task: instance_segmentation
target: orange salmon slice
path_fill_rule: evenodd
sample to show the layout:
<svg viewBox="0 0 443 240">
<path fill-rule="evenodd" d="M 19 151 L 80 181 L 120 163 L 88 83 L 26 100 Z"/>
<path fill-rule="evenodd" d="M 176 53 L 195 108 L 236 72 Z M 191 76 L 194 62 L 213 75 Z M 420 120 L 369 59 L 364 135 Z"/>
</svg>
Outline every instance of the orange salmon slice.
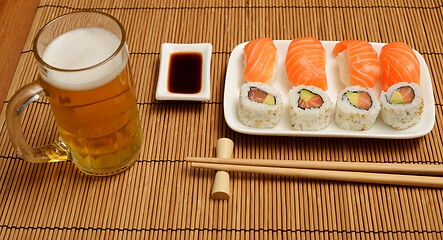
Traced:
<svg viewBox="0 0 443 240">
<path fill-rule="evenodd" d="M 362 91 L 357 91 L 353 92 L 348 92 L 346 95 L 350 103 L 355 107 L 359 109 L 368 110 L 371 108 L 372 104 L 372 100 L 368 92 Z M 355 94 L 354 97 L 356 94 L 356 97 L 352 99 L 347 95 L 350 94 Z"/>
<path fill-rule="evenodd" d="M 361 109 L 369 110 L 372 105 L 372 100 L 369 94 L 366 92 L 361 91 L 361 92 L 358 93 L 358 97 L 359 97 L 358 101 L 358 105 L 357 107 Z"/>
<path fill-rule="evenodd" d="M 248 82 L 266 82 L 270 80 L 273 76 L 275 71 L 275 67 L 277 59 L 277 49 L 274 44 L 272 39 L 268 38 L 254 39 L 244 46 L 245 66 L 243 73 L 243 79 Z"/>
<path fill-rule="evenodd" d="M 413 89 L 411 87 L 407 86 L 405 86 L 398 88 L 396 91 L 400 93 L 402 97 L 403 104 L 407 104 L 411 103 L 414 99 L 415 97 L 415 93 Z"/>
<path fill-rule="evenodd" d="M 375 86 L 380 77 L 380 63 L 376 52 L 372 46 L 367 41 L 359 40 L 345 40 L 336 44 L 332 52 L 339 58 L 339 64 L 347 64 L 350 66 L 340 66 L 340 80 L 347 86 L 359 86 L 367 88 L 371 88 Z"/>
<path fill-rule="evenodd" d="M 394 42 L 386 45 L 382 48 L 380 56 L 380 60 L 382 69 L 381 80 L 382 78 L 382 87 L 383 91 L 387 91 L 389 87 L 397 83 L 402 82 L 415 83 L 420 85 L 420 65 L 419 61 L 417 57 L 410 46 L 404 43 L 398 42 Z"/>
<path fill-rule="evenodd" d="M 314 94 L 309 100 L 305 101 L 300 98 L 298 101 L 298 106 L 303 109 L 312 108 L 320 108 L 324 102 L 322 97 L 314 93 L 312 94 Z"/>
<path fill-rule="evenodd" d="M 268 95 L 268 93 L 260 89 L 255 87 L 251 87 L 249 93 L 248 91 L 248 96 L 249 100 L 260 103 L 263 103 L 266 98 Z"/>
<path fill-rule="evenodd" d="M 328 87 L 325 69 L 326 69 L 326 53 L 324 47 L 318 39 L 314 38 L 297 38 L 290 43 L 285 61 L 286 72 L 289 80 L 294 86 L 302 85 L 318 87 L 325 91 L 326 91 Z"/>
</svg>

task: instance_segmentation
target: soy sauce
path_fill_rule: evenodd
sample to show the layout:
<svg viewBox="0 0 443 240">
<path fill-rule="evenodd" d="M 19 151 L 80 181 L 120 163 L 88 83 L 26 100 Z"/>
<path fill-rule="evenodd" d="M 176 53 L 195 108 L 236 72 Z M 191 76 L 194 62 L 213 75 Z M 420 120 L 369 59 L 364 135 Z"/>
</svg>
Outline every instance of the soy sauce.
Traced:
<svg viewBox="0 0 443 240">
<path fill-rule="evenodd" d="M 192 94 L 197 93 L 201 91 L 202 83 L 202 54 L 197 52 L 185 52 L 183 53 L 175 53 L 171 55 L 170 59 L 170 63 L 168 75 L 168 91 L 174 93 L 179 93 Z"/>
</svg>

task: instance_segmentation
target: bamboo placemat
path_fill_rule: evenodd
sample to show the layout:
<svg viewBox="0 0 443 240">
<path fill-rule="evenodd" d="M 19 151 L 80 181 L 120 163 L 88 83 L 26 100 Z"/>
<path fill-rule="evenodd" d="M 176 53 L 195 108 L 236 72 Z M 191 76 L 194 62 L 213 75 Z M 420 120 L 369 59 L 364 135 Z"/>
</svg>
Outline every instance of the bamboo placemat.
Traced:
<svg viewBox="0 0 443 240">
<path fill-rule="evenodd" d="M 231 138 L 235 144 L 233 156 L 241 158 L 294 159 L 309 160 L 416 163 L 443 164 L 442 148 L 443 52 L 441 24 L 443 20 L 443 1 L 344 1 L 177 1 L 97 1 L 42 1 L 39 7 L 7 99 L 20 87 L 38 78 L 30 42 L 38 30 L 52 18 L 71 11 L 91 9 L 107 12 L 121 20 L 128 32 L 128 40 L 145 140 L 139 160 L 129 171 L 115 177 L 95 178 L 82 175 L 71 163 L 44 164 L 31 164 L 17 157 L 9 141 L 4 124 L 5 106 L 0 118 L 0 239 L 352 239 L 443 239 L 443 190 L 436 189 L 360 184 L 235 173 L 231 173 L 231 185 L 232 195 L 230 201 L 217 201 L 209 198 L 215 171 L 192 169 L 182 160 L 187 156 L 215 157 L 215 143 L 218 138 L 225 137 Z M 237 133 L 229 129 L 223 118 L 223 94 L 225 71 L 232 49 L 239 43 L 261 37 L 289 40 L 301 36 L 312 36 L 324 40 L 363 39 L 374 42 L 403 41 L 421 52 L 429 66 L 435 95 L 436 123 L 431 133 L 421 138 L 408 140 L 340 139 L 250 136 Z M 211 100 L 203 103 L 161 102 L 154 100 L 158 72 L 160 44 L 164 42 L 188 43 L 208 42 L 213 44 L 211 76 L 212 81 Z M 29 106 L 23 124 L 31 144 L 36 146 L 51 142 L 58 135 L 47 100 L 42 100 Z"/>
</svg>

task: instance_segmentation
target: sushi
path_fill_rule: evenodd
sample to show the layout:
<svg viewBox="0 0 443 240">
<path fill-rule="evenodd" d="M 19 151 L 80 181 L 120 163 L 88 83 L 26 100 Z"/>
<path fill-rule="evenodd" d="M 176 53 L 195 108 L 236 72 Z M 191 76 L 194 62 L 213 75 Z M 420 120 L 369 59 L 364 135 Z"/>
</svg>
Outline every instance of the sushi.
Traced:
<svg viewBox="0 0 443 240">
<path fill-rule="evenodd" d="M 325 128 L 331 123 L 332 103 L 328 95 L 320 88 L 313 86 L 300 85 L 292 87 L 288 94 L 289 98 L 289 107 L 290 123 L 293 130 L 320 130 Z"/>
<path fill-rule="evenodd" d="M 410 127 L 414 125 L 420 121 L 423 110 L 424 103 L 423 102 L 422 90 L 418 84 L 414 83 L 401 82 L 391 86 L 387 92 L 382 91 L 380 98 L 381 106 L 381 110 L 380 115 L 384 122 L 389 125 L 396 129 L 405 129 Z"/>
<path fill-rule="evenodd" d="M 363 87 L 357 86 L 351 86 L 339 91 L 337 98 L 336 110 L 335 117 L 335 121 L 338 126 L 346 130 L 359 131 L 367 130 L 372 127 L 375 122 L 378 115 L 380 111 L 380 103 L 376 95 L 371 91 Z"/>
<path fill-rule="evenodd" d="M 377 54 L 371 45 L 367 41 L 359 40 L 344 40 L 335 45 L 333 52 L 337 57 L 341 82 L 347 87 L 352 86 L 359 86 L 367 88 L 373 88 L 379 79 L 380 73 L 380 63 Z"/>
<path fill-rule="evenodd" d="M 297 38 L 290 43 L 285 61 L 286 72 L 289 80 L 293 86 L 303 85 L 310 86 L 315 86 L 325 91 L 328 89 L 325 69 L 326 67 L 326 53 L 324 47 L 318 39 L 314 38 Z"/>
<path fill-rule="evenodd" d="M 256 128 L 272 128 L 279 124 L 282 107 L 282 101 L 280 93 L 274 88 L 266 83 L 272 82 L 277 68 L 277 49 L 274 44 L 272 39 L 268 38 L 263 38 L 250 41 L 244 48 L 245 66 L 243 73 L 243 79 L 247 82 L 241 86 L 239 105 L 238 108 L 238 116 L 241 123 L 246 126 Z"/>
<path fill-rule="evenodd" d="M 277 90 L 270 85 L 258 82 L 250 82 L 242 85 L 240 95 L 238 111 L 238 116 L 241 123 L 246 126 L 254 128 L 273 128 L 279 123 L 282 109 L 283 108 L 281 95 Z"/>
<path fill-rule="evenodd" d="M 295 130 L 320 130 L 326 128 L 329 124 L 331 119 L 332 105 L 330 98 L 325 92 L 328 89 L 325 69 L 326 61 L 326 53 L 324 47 L 318 39 L 314 38 L 297 38 L 290 43 L 285 61 L 285 67 L 288 78 L 293 86 L 288 94 L 290 107 L 289 112 L 291 128 Z"/>
<path fill-rule="evenodd" d="M 246 44 L 243 50 L 245 59 L 245 67 L 243 73 L 243 79 L 247 82 L 265 82 L 272 81 L 275 75 L 278 55 L 277 54 L 277 49 L 273 42 L 273 40 L 269 38 L 262 38 L 253 40 Z"/>
<path fill-rule="evenodd" d="M 380 111 L 380 103 L 376 94 L 372 90 L 379 80 L 380 76 L 380 65 L 377 53 L 367 41 L 359 40 L 344 40 L 335 45 L 333 52 L 337 57 L 339 69 L 340 80 L 346 87 L 338 93 L 336 108 L 335 119 L 336 124 L 345 130 L 360 131 L 370 129 L 375 122 Z"/>
<path fill-rule="evenodd" d="M 382 90 L 386 92 L 390 86 L 400 82 L 416 83 L 416 84 L 420 85 L 420 64 L 417 57 L 413 51 L 411 47 L 404 43 L 398 42 L 394 42 L 383 46 L 380 55 L 380 60 L 382 68 L 381 78 L 382 80 Z"/>
<path fill-rule="evenodd" d="M 381 50 L 380 59 L 382 66 L 382 91 L 380 95 L 381 107 L 380 115 L 384 122 L 396 129 L 405 129 L 414 125 L 420 121 L 424 106 L 422 91 L 420 85 L 420 64 L 416 56 L 411 47 L 403 43 L 396 42 L 385 45 Z"/>
</svg>

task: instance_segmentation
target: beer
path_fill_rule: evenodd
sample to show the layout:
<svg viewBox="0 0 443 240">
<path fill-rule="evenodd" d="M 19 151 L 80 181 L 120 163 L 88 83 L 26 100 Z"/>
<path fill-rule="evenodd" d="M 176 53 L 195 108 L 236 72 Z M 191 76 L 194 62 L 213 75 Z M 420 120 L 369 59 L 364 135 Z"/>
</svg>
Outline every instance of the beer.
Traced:
<svg viewBox="0 0 443 240">
<path fill-rule="evenodd" d="M 126 44 L 122 48 L 120 39 L 112 33 L 104 29 L 98 28 L 79 28 L 62 34 L 53 40 L 46 48 L 42 56 L 43 61 L 50 66 L 46 72 L 41 73 L 42 79 L 41 84 L 49 97 L 55 119 L 59 127 L 60 137 L 63 143 L 68 147 L 70 156 L 79 169 L 86 173 L 94 175 L 101 175 L 101 173 L 108 175 L 122 171 L 134 163 L 139 153 L 142 141 L 142 136 L 139 117 L 131 72 L 128 62 L 128 56 Z"/>
</svg>

